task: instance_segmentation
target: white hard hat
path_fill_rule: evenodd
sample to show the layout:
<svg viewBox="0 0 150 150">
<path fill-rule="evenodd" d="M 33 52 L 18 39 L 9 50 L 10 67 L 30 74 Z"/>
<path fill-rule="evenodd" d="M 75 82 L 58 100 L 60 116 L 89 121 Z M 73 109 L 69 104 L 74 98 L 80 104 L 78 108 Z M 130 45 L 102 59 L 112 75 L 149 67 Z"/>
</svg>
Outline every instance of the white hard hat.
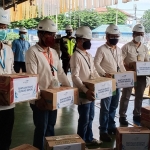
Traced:
<svg viewBox="0 0 150 150">
<path fill-rule="evenodd" d="M 138 24 L 134 26 L 132 31 L 135 32 L 145 32 L 145 29 L 143 25 L 139 24 Z"/>
<path fill-rule="evenodd" d="M 9 25 L 10 23 L 10 18 L 7 10 L 6 12 L 1 6 L 0 8 L 0 23 L 3 24 Z"/>
<path fill-rule="evenodd" d="M 57 29 L 56 24 L 51 20 L 46 18 L 44 19 L 39 22 L 37 30 L 42 31 L 55 32 L 57 32 Z"/>
<path fill-rule="evenodd" d="M 109 25 L 106 29 L 106 34 L 120 34 L 120 33 L 119 29 L 116 25 L 113 24 Z"/>
<path fill-rule="evenodd" d="M 76 31 L 75 36 L 78 37 L 88 39 L 92 39 L 92 33 L 91 29 L 87 26 L 83 26 L 79 27 Z"/>
<path fill-rule="evenodd" d="M 24 27 L 20 27 L 19 32 L 27 32 L 27 29 Z"/>
<path fill-rule="evenodd" d="M 67 25 L 65 30 L 73 30 L 73 29 L 71 25 Z"/>
</svg>

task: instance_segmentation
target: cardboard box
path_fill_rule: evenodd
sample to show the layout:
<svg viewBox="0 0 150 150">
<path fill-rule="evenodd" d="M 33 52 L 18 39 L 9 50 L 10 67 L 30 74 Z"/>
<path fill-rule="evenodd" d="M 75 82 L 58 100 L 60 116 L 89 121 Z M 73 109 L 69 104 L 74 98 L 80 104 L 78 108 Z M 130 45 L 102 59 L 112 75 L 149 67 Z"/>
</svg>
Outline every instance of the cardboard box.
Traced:
<svg viewBox="0 0 150 150">
<path fill-rule="evenodd" d="M 115 149 L 107 148 L 98 148 L 94 149 L 86 149 L 89 150 L 113 150 Z"/>
<path fill-rule="evenodd" d="M 86 86 L 89 89 L 95 92 L 95 98 L 98 99 L 102 99 L 108 97 L 109 97 L 116 94 L 116 80 L 114 79 L 102 77 L 97 78 L 92 80 L 87 80 L 83 82 Z M 82 98 L 81 95 L 80 97 Z"/>
<path fill-rule="evenodd" d="M 150 129 L 150 121 L 144 120 L 142 118 L 140 123 L 142 127 L 146 127 Z"/>
<path fill-rule="evenodd" d="M 116 149 L 119 150 L 143 150 L 143 149 L 145 150 L 149 150 L 150 146 L 150 130 L 148 128 L 140 127 L 119 127 L 118 129 L 117 127 L 116 142 Z"/>
<path fill-rule="evenodd" d="M 130 68 L 135 71 L 136 71 L 138 77 L 139 76 L 145 76 L 150 75 L 150 62 L 143 62 L 139 61 L 137 62 L 133 62 L 129 63 L 129 68 Z"/>
<path fill-rule="evenodd" d="M 46 137 L 45 140 L 46 138 L 45 143 L 45 150 L 61 150 L 59 149 L 64 150 L 85 150 L 85 143 L 79 135 L 75 134 L 73 135 L 68 135 L 56 136 Z"/>
<path fill-rule="evenodd" d="M 147 107 L 142 107 L 141 110 L 141 114 L 145 114 L 150 115 L 150 106 L 145 106 Z"/>
<path fill-rule="evenodd" d="M 118 72 L 114 74 L 112 74 L 112 76 L 116 81 L 116 88 L 125 88 L 132 87 L 136 86 L 136 81 L 137 81 L 136 77 L 136 73 L 133 71 L 127 71 L 125 72 Z"/>
<path fill-rule="evenodd" d="M 79 95 L 78 90 L 77 88 L 67 87 L 61 87 L 59 88 L 49 89 L 45 90 L 41 90 L 41 94 L 44 99 L 45 99 L 47 103 L 47 107 L 46 109 L 50 110 L 54 110 L 65 107 L 72 105 L 78 101 Z"/>
<path fill-rule="evenodd" d="M 0 75 L 0 105 L 5 106 L 9 105 L 13 103 L 16 103 L 30 100 L 37 99 L 38 97 L 38 75 L 28 74 L 9 74 L 5 75 Z"/>
<path fill-rule="evenodd" d="M 10 150 L 40 150 L 28 144 L 24 144 L 22 145 L 12 149 Z"/>
</svg>

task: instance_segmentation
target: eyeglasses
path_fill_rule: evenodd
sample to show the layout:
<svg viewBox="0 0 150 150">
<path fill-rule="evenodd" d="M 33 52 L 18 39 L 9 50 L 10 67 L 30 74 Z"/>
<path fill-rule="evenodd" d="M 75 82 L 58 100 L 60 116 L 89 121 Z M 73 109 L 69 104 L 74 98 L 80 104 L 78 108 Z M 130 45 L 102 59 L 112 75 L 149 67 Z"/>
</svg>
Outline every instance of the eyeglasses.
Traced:
<svg viewBox="0 0 150 150">
<path fill-rule="evenodd" d="M 121 37 L 117 36 L 113 36 L 108 38 L 112 39 L 119 39 Z"/>
</svg>

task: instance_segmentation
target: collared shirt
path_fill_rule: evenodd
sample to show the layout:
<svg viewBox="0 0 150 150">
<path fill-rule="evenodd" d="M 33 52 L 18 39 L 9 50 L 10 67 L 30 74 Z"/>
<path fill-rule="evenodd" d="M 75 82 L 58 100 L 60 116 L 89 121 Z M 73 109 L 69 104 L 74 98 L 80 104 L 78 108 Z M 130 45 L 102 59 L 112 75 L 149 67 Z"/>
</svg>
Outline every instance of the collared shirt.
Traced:
<svg viewBox="0 0 150 150">
<path fill-rule="evenodd" d="M 25 56 L 26 52 L 29 48 L 30 47 L 30 43 L 27 41 L 19 39 L 17 39 L 13 41 L 12 45 L 12 49 L 14 53 L 14 61 L 23 62 L 25 62 Z"/>
<path fill-rule="evenodd" d="M 123 59 L 126 65 L 127 65 L 131 62 L 136 62 L 137 60 L 138 54 L 139 56 L 142 62 L 143 61 L 149 61 L 149 59 L 148 48 L 143 44 L 142 44 L 138 47 L 137 48 L 136 44 L 132 41 L 128 43 L 123 46 L 122 49 Z"/>
<path fill-rule="evenodd" d="M 53 79 L 54 78 L 52 74 L 51 68 L 48 61 L 47 60 L 43 53 L 45 51 L 37 44 L 33 46 L 29 48 L 29 49 L 26 53 L 26 65 L 27 73 L 36 74 L 40 75 L 39 76 L 39 88 L 40 90 L 47 89 L 51 86 L 51 82 Z M 70 86 L 70 85 L 69 81 L 62 68 L 58 56 L 57 52 L 54 49 L 50 48 L 49 47 L 49 51 L 51 51 L 54 62 L 53 63 L 53 67 L 57 68 L 56 69 L 55 72 L 55 78 L 64 86 Z M 30 102 L 34 104 L 35 101 Z"/>
<path fill-rule="evenodd" d="M 116 73 L 117 71 L 117 66 L 119 67 L 121 72 L 126 71 L 124 67 L 122 56 L 122 53 L 120 48 L 116 46 L 116 49 L 112 50 L 111 47 L 110 47 L 106 44 L 103 45 L 98 48 L 94 59 L 94 63 L 97 70 L 100 75 L 105 75 L 105 73 Z"/>
<path fill-rule="evenodd" d="M 14 58 L 12 50 L 8 45 L 2 44 L 2 49 L 0 51 L 0 59 L 4 62 L 5 66 L 5 68 L 3 68 L 0 64 L 0 72 L 1 76 L 3 74 L 10 74 L 15 73 L 14 69 L 13 68 Z M 10 109 L 15 107 L 15 104 L 13 104 L 9 106 L 0 106 L 0 111 L 3 110 L 5 110 Z M 5 51 L 6 56 L 4 59 L 4 52 Z"/>
<path fill-rule="evenodd" d="M 92 56 L 87 52 L 83 52 L 83 51 L 77 48 L 76 49 L 76 50 L 72 56 L 70 61 L 71 73 L 73 82 L 73 86 L 78 88 L 80 92 L 81 91 L 85 93 L 88 91 L 88 90 L 84 84 L 83 85 L 83 81 L 90 79 L 91 73 L 95 76 L 93 77 L 99 77 L 99 76 L 95 68 Z M 85 100 L 85 103 L 89 102 L 89 100 Z M 90 65 L 90 70 L 89 68 Z"/>
</svg>

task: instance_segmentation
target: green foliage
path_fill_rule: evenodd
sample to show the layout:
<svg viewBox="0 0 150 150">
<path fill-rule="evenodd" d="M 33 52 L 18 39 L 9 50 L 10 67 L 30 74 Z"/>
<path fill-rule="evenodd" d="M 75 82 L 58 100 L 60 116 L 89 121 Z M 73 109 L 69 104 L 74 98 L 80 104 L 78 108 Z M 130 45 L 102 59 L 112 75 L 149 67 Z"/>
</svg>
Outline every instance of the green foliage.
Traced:
<svg viewBox="0 0 150 150">
<path fill-rule="evenodd" d="M 12 41 L 19 38 L 19 35 L 18 34 L 13 32 L 9 32 L 7 35 L 6 40 L 8 40 Z"/>
<path fill-rule="evenodd" d="M 144 13 L 143 18 L 142 17 L 143 24 L 145 27 L 145 31 L 146 33 L 150 33 L 150 8 L 148 11 L 147 9 Z"/>
<path fill-rule="evenodd" d="M 94 29 L 102 24 L 108 24 L 115 23 L 116 21 L 116 10 L 111 8 L 107 8 L 108 10 L 108 12 L 104 13 L 99 13 L 94 10 L 72 11 L 74 12 L 68 13 L 59 14 L 57 18 L 58 18 L 58 29 L 60 30 L 64 30 L 66 26 L 66 25 L 70 24 L 72 25 L 74 29 L 76 29 L 80 26 L 88 26 L 92 29 Z M 38 24 L 39 21 L 43 19 L 43 17 L 41 18 L 37 18 L 25 20 L 14 22 L 13 21 L 9 27 L 10 28 L 14 28 L 22 26 L 26 27 L 28 29 L 36 28 Z M 127 18 L 126 15 L 121 12 L 118 11 L 118 24 L 125 24 Z M 50 16 L 46 17 L 49 18 L 56 22 L 56 16 Z"/>
<path fill-rule="evenodd" d="M 127 16 L 125 14 L 115 9 L 107 7 L 107 9 L 108 11 L 104 13 L 101 14 L 101 23 L 104 24 L 115 24 L 116 22 L 116 11 L 118 11 L 117 13 L 118 15 L 118 19 L 117 24 L 122 25 L 120 24 L 125 24 L 127 19 Z"/>
</svg>

